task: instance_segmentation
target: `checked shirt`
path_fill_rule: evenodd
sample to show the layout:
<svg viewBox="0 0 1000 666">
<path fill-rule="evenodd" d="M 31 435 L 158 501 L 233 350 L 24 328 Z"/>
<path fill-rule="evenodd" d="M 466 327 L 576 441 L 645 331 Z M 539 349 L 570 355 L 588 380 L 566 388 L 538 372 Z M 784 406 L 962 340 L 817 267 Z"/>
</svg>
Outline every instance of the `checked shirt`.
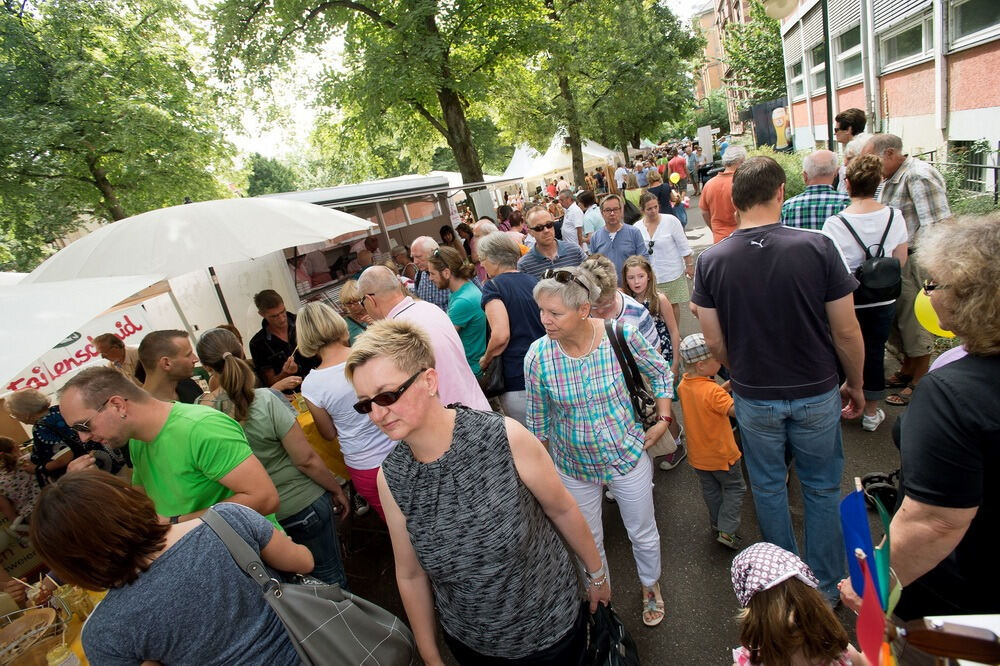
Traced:
<svg viewBox="0 0 1000 666">
<path fill-rule="evenodd" d="M 781 216 L 781 222 L 786 226 L 820 231 L 829 217 L 839 213 L 851 203 L 848 195 L 835 191 L 831 185 L 810 185 L 800 194 L 785 201 L 782 207 Z"/>
</svg>

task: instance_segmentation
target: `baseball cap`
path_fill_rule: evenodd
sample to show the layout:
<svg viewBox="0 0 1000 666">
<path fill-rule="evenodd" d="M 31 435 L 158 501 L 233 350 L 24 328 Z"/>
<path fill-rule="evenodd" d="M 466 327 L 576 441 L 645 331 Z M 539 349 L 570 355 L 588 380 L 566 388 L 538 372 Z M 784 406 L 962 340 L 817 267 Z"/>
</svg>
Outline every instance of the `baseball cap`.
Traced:
<svg viewBox="0 0 1000 666">
<path fill-rule="evenodd" d="M 688 364 L 693 364 L 699 361 L 712 358 L 712 353 L 708 347 L 704 337 L 702 333 L 697 333 L 686 336 L 681 343 L 679 349 L 679 353 L 682 359 Z"/>
</svg>

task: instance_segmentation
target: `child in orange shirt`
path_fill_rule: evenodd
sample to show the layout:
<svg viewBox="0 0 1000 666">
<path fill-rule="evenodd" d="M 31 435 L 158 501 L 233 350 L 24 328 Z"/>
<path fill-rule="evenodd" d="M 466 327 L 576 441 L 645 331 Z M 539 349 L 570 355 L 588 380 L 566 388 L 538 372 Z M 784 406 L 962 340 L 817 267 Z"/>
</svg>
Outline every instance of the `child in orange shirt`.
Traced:
<svg viewBox="0 0 1000 666">
<path fill-rule="evenodd" d="M 743 498 L 746 488 L 742 473 L 741 454 L 736 444 L 729 418 L 734 415 L 733 398 L 713 379 L 722 366 L 712 355 L 701 333 L 686 336 L 680 345 L 679 354 L 689 372 L 685 373 L 677 391 L 683 411 L 688 449 L 688 461 L 695 470 L 701 483 L 703 496 L 709 511 L 712 530 L 718 542 L 735 550 L 741 546 L 737 533 L 740 523 Z"/>
</svg>

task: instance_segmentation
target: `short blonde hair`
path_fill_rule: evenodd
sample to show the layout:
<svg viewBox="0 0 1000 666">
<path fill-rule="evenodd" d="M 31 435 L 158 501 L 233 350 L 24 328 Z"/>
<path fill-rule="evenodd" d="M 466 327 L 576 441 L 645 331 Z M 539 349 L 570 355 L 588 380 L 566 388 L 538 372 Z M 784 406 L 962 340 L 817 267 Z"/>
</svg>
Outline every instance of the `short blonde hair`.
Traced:
<svg viewBox="0 0 1000 666">
<path fill-rule="evenodd" d="M 360 336 L 356 339 L 346 363 L 345 374 L 348 380 L 353 383 L 353 375 L 359 367 L 376 358 L 390 358 L 398 369 L 409 375 L 424 369 L 435 367 L 435 358 L 430 338 L 424 330 L 415 324 L 402 320 L 379 320 L 372 325 Z"/>
<path fill-rule="evenodd" d="M 51 403 L 49 398 L 38 390 L 32 389 L 22 389 L 13 393 L 6 398 L 6 402 L 9 412 L 16 417 L 31 417 L 41 413 L 49 409 Z"/>
<path fill-rule="evenodd" d="M 304 356 L 310 357 L 315 356 L 320 349 L 328 344 L 335 342 L 346 343 L 349 338 L 348 326 L 343 318 L 331 307 L 321 302 L 312 302 L 307 304 L 302 308 L 297 316 L 296 323 L 297 347 Z"/>
<path fill-rule="evenodd" d="M 362 301 L 363 295 L 359 288 L 357 281 L 352 279 L 345 282 L 342 286 L 339 296 L 339 301 L 341 305 L 358 302 Z"/>
<path fill-rule="evenodd" d="M 579 269 L 590 278 L 590 282 L 599 286 L 599 293 L 592 301 L 592 305 L 600 302 L 616 292 L 618 285 L 617 269 L 610 259 L 600 254 L 593 254 L 580 265 Z"/>
<path fill-rule="evenodd" d="M 949 321 L 971 355 L 989 356 L 1000 354 L 1000 264 L 996 261 L 1000 253 L 1000 212 L 982 216 L 964 216 L 922 228 L 917 238 L 918 254 L 922 268 L 940 284 L 947 287 L 946 297 L 951 311 Z"/>
</svg>

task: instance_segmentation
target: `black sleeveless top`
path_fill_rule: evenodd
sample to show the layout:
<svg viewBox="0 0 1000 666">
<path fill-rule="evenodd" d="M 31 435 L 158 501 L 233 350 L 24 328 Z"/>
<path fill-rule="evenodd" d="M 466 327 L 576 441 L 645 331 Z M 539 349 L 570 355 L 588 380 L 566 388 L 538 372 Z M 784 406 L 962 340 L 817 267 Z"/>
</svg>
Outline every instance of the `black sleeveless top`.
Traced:
<svg viewBox="0 0 1000 666">
<path fill-rule="evenodd" d="M 407 521 L 407 529 L 420 564 L 429 576 L 443 628 L 453 637 L 479 653 L 516 659 L 553 645 L 571 629 L 579 611 L 582 591 L 578 571 L 565 545 L 534 496 L 521 481 L 514 466 L 503 415 L 452 405 L 457 410 L 452 445 L 438 460 L 425 464 L 415 460 L 405 441 L 395 447 L 382 464 L 384 479 Z"/>
</svg>

